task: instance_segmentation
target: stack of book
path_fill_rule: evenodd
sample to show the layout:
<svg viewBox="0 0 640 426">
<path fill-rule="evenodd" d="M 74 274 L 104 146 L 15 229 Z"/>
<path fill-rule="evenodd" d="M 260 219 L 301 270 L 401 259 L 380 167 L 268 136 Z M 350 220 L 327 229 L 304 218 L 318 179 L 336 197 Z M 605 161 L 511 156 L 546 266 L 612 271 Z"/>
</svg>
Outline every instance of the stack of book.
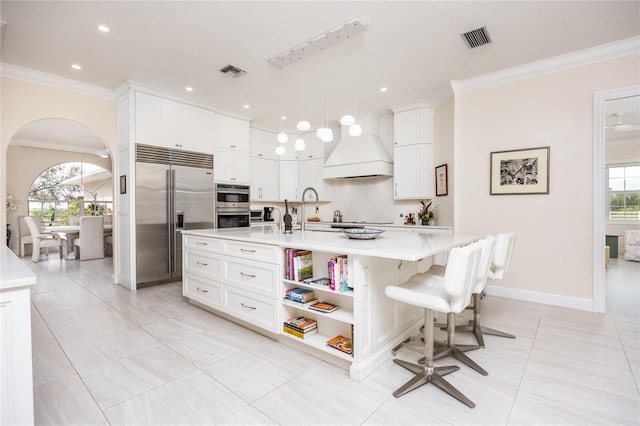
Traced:
<svg viewBox="0 0 640 426">
<path fill-rule="evenodd" d="M 350 290 L 348 275 L 348 261 L 347 256 L 341 255 L 330 259 L 328 262 L 328 271 L 330 282 L 329 286 L 331 290 L 343 292 Z"/>
<path fill-rule="evenodd" d="M 313 274 L 313 260 L 311 251 L 306 250 L 286 249 L 285 252 L 285 279 L 296 281 L 303 281 L 312 278 Z"/>
<path fill-rule="evenodd" d="M 302 339 L 317 333 L 317 323 L 315 320 L 302 316 L 295 316 L 286 320 L 283 324 L 283 331 L 287 333 Z"/>
<path fill-rule="evenodd" d="M 285 298 L 292 301 L 300 303 L 307 303 L 317 299 L 315 297 L 314 291 L 309 289 L 303 288 L 295 287 L 290 289 L 286 290 Z"/>
</svg>

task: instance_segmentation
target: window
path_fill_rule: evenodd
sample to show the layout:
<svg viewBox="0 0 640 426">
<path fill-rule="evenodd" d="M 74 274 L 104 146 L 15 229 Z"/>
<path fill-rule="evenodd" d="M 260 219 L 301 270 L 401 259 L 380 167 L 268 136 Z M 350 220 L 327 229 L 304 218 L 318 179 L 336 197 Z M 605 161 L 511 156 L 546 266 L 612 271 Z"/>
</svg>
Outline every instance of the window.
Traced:
<svg viewBox="0 0 640 426">
<path fill-rule="evenodd" d="M 640 220 L 640 164 L 626 164 L 622 165 L 607 165 L 608 195 L 608 219 L 616 221 L 636 221 Z"/>
<path fill-rule="evenodd" d="M 44 226 L 69 225 L 69 216 L 100 215 L 110 215 L 112 210 L 112 177 L 110 172 L 92 164 L 84 163 L 64 163 L 47 169 L 34 180 L 29 192 L 29 216 L 41 216 Z"/>
</svg>

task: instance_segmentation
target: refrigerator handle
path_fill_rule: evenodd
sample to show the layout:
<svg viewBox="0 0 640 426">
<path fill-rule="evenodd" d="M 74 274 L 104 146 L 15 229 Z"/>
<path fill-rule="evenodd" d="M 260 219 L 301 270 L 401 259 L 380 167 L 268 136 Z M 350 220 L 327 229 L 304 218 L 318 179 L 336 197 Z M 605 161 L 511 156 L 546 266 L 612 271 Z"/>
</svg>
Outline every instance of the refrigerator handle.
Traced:
<svg viewBox="0 0 640 426">
<path fill-rule="evenodd" d="M 173 198 L 172 193 L 173 189 L 171 183 L 171 169 L 167 169 L 165 172 L 166 190 L 166 204 L 167 212 L 166 216 L 167 230 L 169 245 L 169 249 L 171 250 L 173 238 L 172 233 L 172 202 Z M 172 268 L 172 256 L 171 251 L 169 251 L 167 260 L 168 273 L 171 274 Z"/>
<path fill-rule="evenodd" d="M 172 254 L 171 255 L 172 262 L 171 263 L 171 273 L 176 273 L 177 269 L 177 248 L 176 225 L 176 217 L 174 217 L 173 213 L 176 207 L 175 204 L 175 200 L 176 170 L 171 169 L 171 198 L 172 202 L 171 211 L 171 229 L 170 233 Z"/>
</svg>

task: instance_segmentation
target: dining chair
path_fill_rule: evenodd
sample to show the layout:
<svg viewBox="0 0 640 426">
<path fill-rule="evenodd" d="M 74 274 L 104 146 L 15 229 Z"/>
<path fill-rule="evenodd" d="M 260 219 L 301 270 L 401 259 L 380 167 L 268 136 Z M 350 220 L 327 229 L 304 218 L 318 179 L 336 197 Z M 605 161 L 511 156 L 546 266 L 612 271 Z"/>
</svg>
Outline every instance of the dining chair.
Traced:
<svg viewBox="0 0 640 426">
<path fill-rule="evenodd" d="M 85 260 L 104 258 L 104 220 L 102 216 L 84 216 L 80 218 L 80 232 L 79 237 L 74 239 L 74 252 L 76 259 Z"/>
<path fill-rule="evenodd" d="M 20 257 L 25 257 L 25 247 L 28 243 L 28 245 L 32 245 L 32 237 L 28 227 L 25 221 L 25 216 L 19 216 L 18 220 L 19 242 L 19 249 Z M 37 225 L 40 230 L 41 226 L 41 222 Z M 40 221 L 40 216 L 36 218 Z"/>
<path fill-rule="evenodd" d="M 450 366 L 434 367 L 434 311 L 443 313 L 460 312 L 468 305 L 471 297 L 471 291 L 476 278 L 482 247 L 481 243 L 473 243 L 467 246 L 455 248 L 451 250 L 443 279 L 417 274 L 405 282 L 399 285 L 390 285 L 385 288 L 386 297 L 408 304 L 424 308 L 424 365 L 397 359 L 392 360 L 397 364 L 413 372 L 415 376 L 395 391 L 393 395 L 397 398 L 425 384 L 431 383 L 471 408 L 476 407 L 474 403 L 441 376 L 460 370 L 458 366 Z"/>
<path fill-rule="evenodd" d="M 56 234 L 50 233 L 44 233 L 40 231 L 41 218 L 36 216 L 24 216 L 24 221 L 29 230 L 32 241 L 33 248 L 32 253 L 32 262 L 37 263 L 39 260 L 41 248 L 44 248 L 47 255 L 48 255 L 48 247 L 57 247 L 60 254 L 60 258 L 66 258 L 66 243 L 63 238 Z"/>
</svg>

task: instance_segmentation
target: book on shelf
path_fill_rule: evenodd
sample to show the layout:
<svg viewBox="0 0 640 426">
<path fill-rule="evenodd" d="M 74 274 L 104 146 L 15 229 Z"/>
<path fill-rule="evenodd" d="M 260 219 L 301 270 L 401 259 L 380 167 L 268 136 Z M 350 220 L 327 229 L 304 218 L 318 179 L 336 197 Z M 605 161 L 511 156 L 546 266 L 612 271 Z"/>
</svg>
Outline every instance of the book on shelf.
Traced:
<svg viewBox="0 0 640 426">
<path fill-rule="evenodd" d="M 308 308 L 314 310 L 322 312 L 329 313 L 339 309 L 339 307 L 340 306 L 326 302 L 319 301 L 308 306 Z"/>
<path fill-rule="evenodd" d="M 309 329 L 309 330 L 317 327 L 317 322 L 313 319 L 303 316 L 294 316 L 285 320 L 284 324 L 293 328 L 298 329 L 303 331 Z"/>
<path fill-rule="evenodd" d="M 317 327 L 312 329 L 305 332 L 302 332 L 285 324 L 283 326 L 283 332 L 297 337 L 303 339 L 315 334 L 317 334 Z"/>
<path fill-rule="evenodd" d="M 313 279 L 309 279 L 305 280 L 305 283 L 310 284 L 320 285 L 325 286 L 329 286 L 331 281 L 329 278 L 323 277 L 321 278 Z"/>
<path fill-rule="evenodd" d="M 348 260 L 346 255 L 341 255 L 331 258 L 328 262 L 328 270 L 330 281 L 329 288 L 334 291 L 344 292 L 350 290 L 348 276 Z"/>
<path fill-rule="evenodd" d="M 339 335 L 332 338 L 327 341 L 327 345 L 339 350 L 348 354 L 352 354 L 353 350 L 352 341 L 349 339 L 341 335 Z"/>
<path fill-rule="evenodd" d="M 315 300 L 315 296 L 314 291 L 309 289 L 296 287 L 286 290 L 285 297 L 290 300 L 302 303 L 306 303 Z"/>
<path fill-rule="evenodd" d="M 289 248 L 285 249 L 284 262 L 284 278 L 288 280 L 297 281 L 303 281 L 312 278 L 313 274 L 313 267 L 312 252 L 308 250 L 301 250 Z"/>
</svg>

